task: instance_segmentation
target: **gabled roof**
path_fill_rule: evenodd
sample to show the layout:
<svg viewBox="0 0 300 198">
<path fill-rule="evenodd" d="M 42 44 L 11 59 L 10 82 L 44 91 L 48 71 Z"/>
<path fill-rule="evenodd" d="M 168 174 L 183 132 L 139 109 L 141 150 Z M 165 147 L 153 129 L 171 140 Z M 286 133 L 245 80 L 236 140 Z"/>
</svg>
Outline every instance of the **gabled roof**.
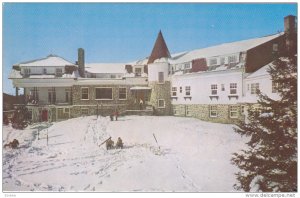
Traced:
<svg viewBox="0 0 300 198">
<path fill-rule="evenodd" d="M 90 73 L 112 73 L 110 74 L 117 73 L 126 73 L 125 67 L 126 63 L 86 63 L 85 66 L 85 70 Z"/>
<path fill-rule="evenodd" d="M 24 62 L 17 64 L 18 66 L 31 67 L 38 66 L 36 67 L 43 66 L 59 66 L 74 65 L 74 64 L 68 61 L 63 58 L 56 55 L 50 55 L 45 58 L 39 59 L 38 59 L 30 61 Z"/>
<path fill-rule="evenodd" d="M 167 58 L 171 58 L 170 53 L 164 39 L 161 30 L 158 35 L 154 46 L 150 56 L 148 60 L 148 64 L 152 63 L 157 59 L 164 57 Z"/>
<path fill-rule="evenodd" d="M 279 33 L 273 35 L 245 40 L 235 42 L 227 43 L 222 44 L 206 48 L 190 51 L 177 58 L 175 57 L 169 61 L 171 62 L 169 63 L 182 63 L 191 61 L 195 59 L 201 58 L 205 58 L 217 56 L 227 55 L 246 51 L 262 44 L 272 40 L 282 35 L 283 35 L 283 33 Z"/>
</svg>

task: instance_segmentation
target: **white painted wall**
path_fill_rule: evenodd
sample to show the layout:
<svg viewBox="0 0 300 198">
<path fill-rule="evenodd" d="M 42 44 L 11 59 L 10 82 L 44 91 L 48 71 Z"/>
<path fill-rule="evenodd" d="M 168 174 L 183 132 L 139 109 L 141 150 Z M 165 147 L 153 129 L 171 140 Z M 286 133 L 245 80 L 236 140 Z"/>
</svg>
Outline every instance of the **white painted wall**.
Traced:
<svg viewBox="0 0 300 198">
<path fill-rule="evenodd" d="M 172 104 L 235 104 L 242 100 L 242 95 L 243 82 L 242 77 L 242 70 L 229 70 L 225 71 L 211 72 L 200 73 L 188 74 L 177 76 L 173 76 L 171 81 L 172 87 L 177 87 L 177 100 L 172 98 Z M 230 83 L 237 83 L 237 93 L 238 99 L 234 98 L 229 99 L 228 97 L 230 94 Z M 218 94 L 219 98 L 217 100 L 216 98 L 210 99 L 211 93 L 211 84 L 217 84 L 218 88 Z M 187 98 L 184 98 L 185 94 L 185 86 L 191 86 L 191 100 Z M 225 88 L 225 91 L 221 91 L 221 84 L 224 84 Z M 180 87 L 182 87 L 182 93 L 180 93 Z"/>
<path fill-rule="evenodd" d="M 158 73 L 160 72 L 164 72 L 164 80 L 166 81 L 168 78 L 169 70 L 170 66 L 169 68 L 169 63 L 167 62 L 154 62 L 156 63 L 149 64 L 148 67 L 148 81 L 151 82 L 157 82 L 158 80 L 158 75 L 159 77 Z"/>
</svg>

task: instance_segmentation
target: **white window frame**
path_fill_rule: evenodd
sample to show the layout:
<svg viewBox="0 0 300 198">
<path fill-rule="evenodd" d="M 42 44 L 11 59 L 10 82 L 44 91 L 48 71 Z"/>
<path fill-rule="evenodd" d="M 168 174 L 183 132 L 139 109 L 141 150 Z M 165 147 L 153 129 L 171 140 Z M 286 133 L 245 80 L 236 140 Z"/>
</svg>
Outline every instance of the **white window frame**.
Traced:
<svg viewBox="0 0 300 198">
<path fill-rule="evenodd" d="M 232 56 L 228 56 L 228 64 L 232 63 L 236 63 L 237 61 L 237 56 L 235 55 L 230 55 Z"/>
<path fill-rule="evenodd" d="M 177 97 L 177 87 L 172 87 L 171 96 L 173 97 Z"/>
<path fill-rule="evenodd" d="M 81 100 L 89 100 L 89 87 L 81 87 Z M 87 93 L 87 97 L 88 95 L 87 99 L 86 99 L 82 97 L 83 95 L 83 89 L 87 89 L 88 90 Z"/>
<path fill-rule="evenodd" d="M 43 74 L 46 75 L 47 73 L 47 68 L 43 68 Z"/>
<path fill-rule="evenodd" d="M 184 63 L 184 69 L 190 69 L 191 68 L 190 63 Z"/>
<path fill-rule="evenodd" d="M 95 87 L 95 100 L 113 100 L 113 87 Z M 110 99 L 106 98 L 102 98 L 98 99 L 96 98 L 97 96 L 96 91 L 97 93 L 97 89 L 111 89 L 111 98 Z"/>
<path fill-rule="evenodd" d="M 158 108 L 165 108 L 165 100 L 163 99 L 158 99 L 157 103 L 158 101 Z M 160 106 L 160 101 L 163 101 L 163 106 Z"/>
<path fill-rule="evenodd" d="M 225 85 L 223 84 L 221 84 L 221 91 L 225 91 Z"/>
<path fill-rule="evenodd" d="M 237 83 L 230 83 L 230 94 L 232 95 L 236 95 L 237 93 Z"/>
<path fill-rule="evenodd" d="M 180 85 L 180 93 L 182 93 L 182 87 Z"/>
<path fill-rule="evenodd" d="M 251 90 L 250 90 L 252 95 L 256 95 L 259 90 L 259 83 L 251 83 Z"/>
<path fill-rule="evenodd" d="M 218 95 L 218 88 L 217 84 L 211 84 L 211 95 Z"/>
<path fill-rule="evenodd" d="M 118 90 L 118 94 L 119 100 L 127 100 L 127 88 L 125 87 L 119 87 Z M 120 89 L 125 89 L 125 98 L 120 98 Z M 124 94 L 123 92 L 122 94 Z"/>
<path fill-rule="evenodd" d="M 63 72 L 63 69 L 61 68 L 56 68 L 55 71 L 55 75 L 58 76 L 62 76 Z M 59 70 L 59 71 L 58 72 L 58 70 Z"/>
<path fill-rule="evenodd" d="M 24 68 L 23 72 L 24 70 L 24 75 L 27 76 L 31 74 L 31 69 L 29 68 Z"/>
<path fill-rule="evenodd" d="M 212 105 L 210 106 L 209 107 L 209 116 L 212 118 L 216 118 L 218 115 L 218 111 L 217 106 L 213 105 Z M 215 115 L 211 114 L 214 112 Z"/>
<path fill-rule="evenodd" d="M 229 114 L 230 118 L 238 118 L 238 106 L 229 106 Z"/>
<path fill-rule="evenodd" d="M 185 86 L 185 95 L 187 96 L 191 96 L 191 86 Z"/>
<path fill-rule="evenodd" d="M 158 72 L 158 83 L 160 84 L 164 84 L 165 80 L 164 79 L 164 72 Z M 161 76 L 162 78 L 163 79 L 160 78 Z"/>
</svg>

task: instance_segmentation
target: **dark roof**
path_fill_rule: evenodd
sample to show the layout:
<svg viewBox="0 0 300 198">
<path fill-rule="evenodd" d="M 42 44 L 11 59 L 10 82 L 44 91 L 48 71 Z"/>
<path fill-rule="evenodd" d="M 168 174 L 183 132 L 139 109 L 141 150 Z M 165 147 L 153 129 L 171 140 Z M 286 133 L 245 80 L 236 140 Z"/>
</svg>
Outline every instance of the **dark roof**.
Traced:
<svg viewBox="0 0 300 198">
<path fill-rule="evenodd" d="M 158 35 L 154 46 L 150 56 L 148 60 L 148 64 L 151 63 L 153 63 L 155 60 L 163 57 L 170 58 L 170 53 L 164 39 L 161 30 Z"/>
</svg>

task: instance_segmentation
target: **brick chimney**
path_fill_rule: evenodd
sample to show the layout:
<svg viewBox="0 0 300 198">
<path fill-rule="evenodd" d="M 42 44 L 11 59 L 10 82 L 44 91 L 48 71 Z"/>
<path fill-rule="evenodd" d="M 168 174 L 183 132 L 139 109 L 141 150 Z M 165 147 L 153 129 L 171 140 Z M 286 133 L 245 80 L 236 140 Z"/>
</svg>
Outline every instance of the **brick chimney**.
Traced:
<svg viewBox="0 0 300 198">
<path fill-rule="evenodd" d="M 288 55 L 293 55 L 297 53 L 297 30 L 296 17 L 292 15 L 289 15 L 284 18 L 284 29 L 286 42 L 285 42 Z"/>
<path fill-rule="evenodd" d="M 80 48 L 78 50 L 78 69 L 80 76 L 84 78 L 85 76 L 85 68 L 84 53 L 84 49 Z"/>
</svg>

